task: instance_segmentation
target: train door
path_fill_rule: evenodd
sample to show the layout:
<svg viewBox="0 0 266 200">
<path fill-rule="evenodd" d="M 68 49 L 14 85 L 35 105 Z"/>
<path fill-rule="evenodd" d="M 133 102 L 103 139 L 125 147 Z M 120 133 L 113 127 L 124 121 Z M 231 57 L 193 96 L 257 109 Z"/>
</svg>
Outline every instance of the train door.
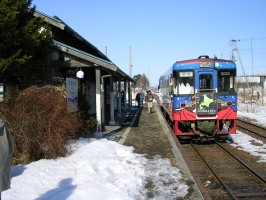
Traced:
<svg viewBox="0 0 266 200">
<path fill-rule="evenodd" d="M 203 91 L 206 90 L 204 91 L 212 90 L 213 88 L 214 82 L 213 78 L 213 74 L 211 73 L 199 73 L 198 77 L 199 83 L 199 90 Z"/>
<path fill-rule="evenodd" d="M 196 87 L 197 85 L 196 94 L 196 114 L 198 118 L 216 118 L 217 116 L 217 91 L 216 93 L 217 88 L 217 84 L 215 80 L 217 76 L 216 72 L 214 71 L 209 71 L 205 70 L 207 71 L 199 71 L 196 75 Z"/>
</svg>

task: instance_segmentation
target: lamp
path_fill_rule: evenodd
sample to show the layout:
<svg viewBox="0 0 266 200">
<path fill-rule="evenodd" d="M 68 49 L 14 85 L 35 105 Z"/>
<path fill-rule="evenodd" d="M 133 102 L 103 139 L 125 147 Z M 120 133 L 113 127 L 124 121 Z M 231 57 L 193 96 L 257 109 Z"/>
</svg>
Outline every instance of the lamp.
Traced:
<svg viewBox="0 0 266 200">
<path fill-rule="evenodd" d="M 76 77 L 82 79 L 84 78 L 84 73 L 80 67 L 80 70 L 76 73 Z"/>
</svg>

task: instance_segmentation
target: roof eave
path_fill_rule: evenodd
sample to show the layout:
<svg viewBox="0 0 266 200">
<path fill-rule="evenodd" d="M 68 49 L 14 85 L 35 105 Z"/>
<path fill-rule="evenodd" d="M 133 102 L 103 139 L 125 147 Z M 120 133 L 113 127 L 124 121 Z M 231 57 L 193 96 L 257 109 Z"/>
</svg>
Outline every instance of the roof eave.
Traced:
<svg viewBox="0 0 266 200">
<path fill-rule="evenodd" d="M 58 20 L 55 19 L 45 14 L 38 11 L 36 11 L 35 13 L 34 11 L 34 16 L 37 17 L 41 18 L 46 22 L 63 30 L 65 29 L 66 25 Z"/>
</svg>

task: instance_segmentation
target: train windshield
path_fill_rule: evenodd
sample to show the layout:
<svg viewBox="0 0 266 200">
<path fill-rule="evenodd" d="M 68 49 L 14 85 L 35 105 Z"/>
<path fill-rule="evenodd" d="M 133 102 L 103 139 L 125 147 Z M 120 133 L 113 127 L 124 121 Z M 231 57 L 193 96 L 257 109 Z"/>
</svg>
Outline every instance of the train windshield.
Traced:
<svg viewBox="0 0 266 200">
<path fill-rule="evenodd" d="M 212 74 L 200 74 L 199 79 L 200 82 L 199 83 L 200 89 L 212 89 L 213 87 L 213 81 Z"/>
<path fill-rule="evenodd" d="M 236 93 L 235 90 L 235 71 L 219 71 L 218 74 L 218 91 L 219 93 L 228 94 Z"/>
<path fill-rule="evenodd" d="M 176 73 L 176 77 L 174 93 L 176 95 L 185 95 L 194 94 L 194 76 L 193 71 L 181 71 Z"/>
</svg>

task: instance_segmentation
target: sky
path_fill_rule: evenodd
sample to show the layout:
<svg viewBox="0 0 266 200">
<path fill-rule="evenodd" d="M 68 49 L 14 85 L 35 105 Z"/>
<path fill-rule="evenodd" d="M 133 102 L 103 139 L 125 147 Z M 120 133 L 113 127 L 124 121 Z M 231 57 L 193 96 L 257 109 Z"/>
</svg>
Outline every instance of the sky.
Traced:
<svg viewBox="0 0 266 200">
<path fill-rule="evenodd" d="M 2 200 L 12 200 L 16 199 L 25 200 L 63 200 L 67 199 L 72 200 L 81 200 L 85 199 L 96 200 L 145 200 L 150 193 L 144 188 L 147 181 L 153 182 L 154 186 L 152 192 L 155 200 L 168 199 L 168 200 L 181 198 L 188 194 L 189 188 L 182 176 L 182 171 L 176 167 L 172 167 L 169 159 L 162 158 L 158 156 L 147 158 L 143 155 L 134 153 L 134 147 L 126 146 L 111 140 L 114 137 L 94 139 L 96 138 L 89 139 L 81 138 L 79 140 L 70 142 L 67 146 L 69 154 L 68 156 L 52 160 L 43 159 L 38 161 L 27 164 L 12 166 L 12 170 L 11 189 L 2 192 Z M 258 162 L 266 162 L 266 144 L 259 140 L 237 130 L 237 134 L 231 134 L 230 137 L 233 140 L 230 145 L 241 150 L 258 157 Z M 254 104 L 241 104 L 239 101 L 238 112 L 239 117 L 247 117 L 258 120 L 256 124 L 266 126 L 266 106 L 261 107 Z"/>
<path fill-rule="evenodd" d="M 130 48 L 131 46 L 132 66 L 132 75 L 141 74 L 145 74 L 149 79 L 152 86 L 156 86 L 160 76 L 177 61 L 196 58 L 201 55 L 206 55 L 230 60 L 232 52 L 232 40 L 237 40 L 236 46 L 239 53 L 239 57 L 236 50 L 233 51 L 237 59 L 236 63 L 238 67 L 238 75 L 257 75 L 266 72 L 266 29 L 265 19 L 266 1 L 260 0 L 161 0 L 75 0 L 33 0 L 31 5 L 35 5 L 37 10 L 51 16 L 57 16 L 102 52 L 107 54 L 108 58 L 122 70 L 129 75 L 130 57 Z"/>
</svg>

